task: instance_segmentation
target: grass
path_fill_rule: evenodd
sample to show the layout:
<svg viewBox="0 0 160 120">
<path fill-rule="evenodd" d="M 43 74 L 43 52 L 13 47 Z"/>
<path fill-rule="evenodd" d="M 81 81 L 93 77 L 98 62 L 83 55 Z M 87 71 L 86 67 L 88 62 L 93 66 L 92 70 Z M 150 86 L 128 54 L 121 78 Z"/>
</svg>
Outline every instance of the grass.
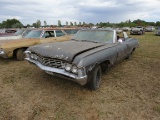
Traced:
<svg viewBox="0 0 160 120">
<path fill-rule="evenodd" d="M 160 120 L 160 51 L 160 36 L 155 36 L 153 32 L 149 32 L 144 35 L 132 35 L 139 40 L 140 44 L 139 48 L 135 51 L 131 60 L 125 60 L 111 69 L 109 72 L 103 75 L 102 83 L 100 89 L 96 91 L 91 91 L 86 88 L 79 85 L 73 82 L 46 74 L 45 72 L 40 70 L 39 68 L 24 61 L 17 61 L 13 59 L 0 59 L 0 64 L 1 68 L 0 73 L 0 119 L 13 120 L 42 120 L 46 119 L 51 120 L 55 119 L 56 120 L 100 120 L 113 119 L 117 120 L 121 119 L 132 120 L 144 120 L 149 119 Z"/>
</svg>

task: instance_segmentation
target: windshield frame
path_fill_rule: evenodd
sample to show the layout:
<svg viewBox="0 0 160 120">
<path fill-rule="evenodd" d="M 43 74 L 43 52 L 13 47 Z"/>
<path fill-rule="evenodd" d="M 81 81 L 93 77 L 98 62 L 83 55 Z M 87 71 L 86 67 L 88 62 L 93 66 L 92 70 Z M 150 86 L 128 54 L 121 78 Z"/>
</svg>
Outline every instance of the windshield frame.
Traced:
<svg viewBox="0 0 160 120">
<path fill-rule="evenodd" d="M 13 35 L 20 36 L 18 35 L 23 35 L 23 34 L 25 30 L 26 29 L 20 29 L 16 31 Z"/>
<path fill-rule="evenodd" d="M 44 31 L 45 30 L 32 30 L 23 38 L 42 38 Z M 33 36 L 35 37 L 31 36 L 33 37 L 29 36 L 34 33 L 32 32 L 40 32 L 39 37 L 38 37 Z"/>
<path fill-rule="evenodd" d="M 115 30 L 79 30 L 72 38 L 71 40 L 76 41 L 81 41 L 84 42 L 82 41 L 88 42 L 103 43 L 115 43 Z M 82 39 L 78 38 L 78 35 L 82 32 L 89 32 L 87 33 L 92 32 L 93 35 L 93 37 L 97 38 L 98 39 L 91 39 L 93 38 L 89 39 L 91 38 L 87 39 L 84 37 L 84 40 L 83 37 L 84 36 L 79 36 L 82 37 Z M 106 39 L 105 41 L 104 37 L 105 39 L 105 35 L 107 35 L 108 32 L 110 32 L 108 35 L 110 35 L 111 39 L 107 38 Z M 102 38 L 98 38 L 101 36 L 99 35 L 101 34 L 104 36 Z M 98 32 L 107 32 L 107 33 L 101 33 L 99 34 Z M 94 33 L 98 33 L 98 37 L 97 34 L 93 34 Z M 81 34 L 83 35 L 83 33 Z"/>
</svg>

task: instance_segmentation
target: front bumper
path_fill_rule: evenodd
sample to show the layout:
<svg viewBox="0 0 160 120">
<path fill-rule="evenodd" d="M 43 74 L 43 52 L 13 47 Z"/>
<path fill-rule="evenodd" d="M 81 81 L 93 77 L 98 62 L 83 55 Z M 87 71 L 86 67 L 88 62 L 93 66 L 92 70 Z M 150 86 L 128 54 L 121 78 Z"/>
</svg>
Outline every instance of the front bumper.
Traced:
<svg viewBox="0 0 160 120">
<path fill-rule="evenodd" d="M 8 58 L 7 54 L 3 53 L 5 52 L 0 52 L 0 57 L 4 58 Z"/>
<path fill-rule="evenodd" d="M 143 33 L 140 31 L 131 31 L 130 33 L 134 35 L 141 35 Z"/>
<path fill-rule="evenodd" d="M 80 84 L 81 85 L 85 85 L 87 82 L 87 75 L 82 77 L 79 77 L 76 75 L 68 72 L 63 69 L 54 68 L 52 67 L 48 67 L 43 65 L 37 61 L 33 60 L 29 58 L 26 58 L 24 59 L 32 63 L 33 63 L 39 67 L 39 68 L 43 70 L 47 73 L 53 75 L 63 78 L 65 78 Z"/>
</svg>

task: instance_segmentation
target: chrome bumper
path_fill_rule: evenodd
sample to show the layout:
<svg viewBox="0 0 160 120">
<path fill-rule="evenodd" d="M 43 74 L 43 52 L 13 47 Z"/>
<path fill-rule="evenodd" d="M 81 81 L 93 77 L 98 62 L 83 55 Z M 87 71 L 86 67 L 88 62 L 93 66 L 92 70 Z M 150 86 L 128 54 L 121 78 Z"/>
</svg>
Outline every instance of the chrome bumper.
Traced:
<svg viewBox="0 0 160 120">
<path fill-rule="evenodd" d="M 8 58 L 8 57 L 4 52 L 0 52 L 0 57 L 4 58 Z"/>
<path fill-rule="evenodd" d="M 29 58 L 25 58 L 25 60 L 26 60 L 37 65 L 40 69 L 44 70 L 46 73 L 57 76 L 63 78 L 65 78 L 80 84 L 81 85 L 85 85 L 87 82 L 87 76 L 79 77 L 76 75 L 68 72 L 63 69 L 54 68 L 52 67 L 48 67 L 43 65 L 37 61 L 32 60 Z"/>
</svg>

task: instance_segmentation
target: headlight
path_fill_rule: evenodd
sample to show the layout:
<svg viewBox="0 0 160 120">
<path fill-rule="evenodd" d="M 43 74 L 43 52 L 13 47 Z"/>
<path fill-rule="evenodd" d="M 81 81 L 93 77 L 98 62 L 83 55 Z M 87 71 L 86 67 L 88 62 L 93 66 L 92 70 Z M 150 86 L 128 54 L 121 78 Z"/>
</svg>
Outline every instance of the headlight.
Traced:
<svg viewBox="0 0 160 120">
<path fill-rule="evenodd" d="M 4 51 L 1 47 L 0 50 L 0 54 L 4 54 Z"/>
<path fill-rule="evenodd" d="M 38 58 L 39 57 L 35 54 L 32 54 L 31 52 L 30 57 L 32 59 L 37 60 Z"/>
<path fill-rule="evenodd" d="M 77 74 L 78 70 L 79 69 L 75 66 L 73 66 L 71 70 L 73 73 Z"/>
<path fill-rule="evenodd" d="M 71 71 L 72 65 L 67 63 L 66 65 L 65 63 L 65 70 L 67 71 Z"/>
</svg>

